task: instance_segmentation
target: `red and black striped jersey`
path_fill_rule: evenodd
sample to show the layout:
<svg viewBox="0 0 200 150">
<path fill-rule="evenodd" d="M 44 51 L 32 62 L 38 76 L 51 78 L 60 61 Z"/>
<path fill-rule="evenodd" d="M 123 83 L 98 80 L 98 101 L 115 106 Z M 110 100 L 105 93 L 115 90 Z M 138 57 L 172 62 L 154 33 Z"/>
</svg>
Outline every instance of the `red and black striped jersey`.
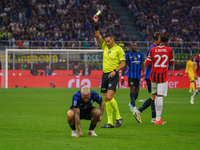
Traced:
<svg viewBox="0 0 200 150">
<path fill-rule="evenodd" d="M 200 54 L 196 56 L 194 60 L 194 64 L 195 62 L 197 67 L 196 68 L 196 73 L 199 78 L 200 76 Z"/>
<path fill-rule="evenodd" d="M 151 72 L 150 77 L 151 82 L 160 83 L 165 83 L 168 79 L 167 71 L 168 69 L 168 64 L 171 65 L 175 64 L 174 63 L 174 60 L 173 53 L 170 47 L 164 46 L 158 46 L 153 48 L 152 48 L 145 62 L 145 63 L 148 67 L 152 61 L 152 68 Z"/>
</svg>

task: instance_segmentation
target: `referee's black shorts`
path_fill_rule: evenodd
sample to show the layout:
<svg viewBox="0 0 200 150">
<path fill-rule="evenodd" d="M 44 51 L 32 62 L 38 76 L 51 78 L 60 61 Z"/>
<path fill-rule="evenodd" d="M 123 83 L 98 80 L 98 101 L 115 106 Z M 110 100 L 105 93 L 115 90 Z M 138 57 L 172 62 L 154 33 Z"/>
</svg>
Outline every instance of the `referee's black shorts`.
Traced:
<svg viewBox="0 0 200 150">
<path fill-rule="evenodd" d="M 151 83 L 150 79 L 146 79 L 147 87 L 149 93 L 151 93 Z"/>
<path fill-rule="evenodd" d="M 101 92 L 102 93 L 107 93 L 107 90 L 112 90 L 116 92 L 116 88 L 119 81 L 119 74 L 120 73 L 116 72 L 115 76 L 111 78 L 108 78 L 108 75 L 111 73 L 103 73 L 102 77 Z"/>
</svg>

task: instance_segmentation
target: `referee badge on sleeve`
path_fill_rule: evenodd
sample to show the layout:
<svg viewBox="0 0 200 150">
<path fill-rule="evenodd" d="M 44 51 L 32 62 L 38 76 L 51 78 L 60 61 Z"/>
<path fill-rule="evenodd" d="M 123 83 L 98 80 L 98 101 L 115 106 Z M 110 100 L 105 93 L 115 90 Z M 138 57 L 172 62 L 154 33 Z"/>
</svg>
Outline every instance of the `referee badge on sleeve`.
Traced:
<svg viewBox="0 0 200 150">
<path fill-rule="evenodd" d="M 123 54 L 123 58 L 125 61 L 125 54 Z"/>
</svg>

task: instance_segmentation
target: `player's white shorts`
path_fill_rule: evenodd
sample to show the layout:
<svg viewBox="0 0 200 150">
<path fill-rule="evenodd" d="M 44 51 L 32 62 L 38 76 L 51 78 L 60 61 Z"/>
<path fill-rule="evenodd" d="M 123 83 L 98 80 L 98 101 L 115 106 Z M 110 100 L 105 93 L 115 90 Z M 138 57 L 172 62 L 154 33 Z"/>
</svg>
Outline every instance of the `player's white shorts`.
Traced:
<svg viewBox="0 0 200 150">
<path fill-rule="evenodd" d="M 154 94 L 157 93 L 157 95 L 161 95 L 165 97 L 167 96 L 168 86 L 168 81 L 164 83 L 157 83 L 151 82 L 151 90 L 152 92 L 150 93 Z"/>
<path fill-rule="evenodd" d="M 197 77 L 196 83 L 196 87 L 199 88 L 200 88 L 200 77 Z"/>
</svg>

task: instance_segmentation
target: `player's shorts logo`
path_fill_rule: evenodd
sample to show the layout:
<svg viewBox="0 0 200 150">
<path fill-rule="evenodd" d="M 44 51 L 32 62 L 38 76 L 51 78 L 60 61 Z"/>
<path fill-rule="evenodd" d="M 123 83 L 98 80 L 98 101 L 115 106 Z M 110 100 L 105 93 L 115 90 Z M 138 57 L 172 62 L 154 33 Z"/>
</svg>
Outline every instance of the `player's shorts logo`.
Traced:
<svg viewBox="0 0 200 150">
<path fill-rule="evenodd" d="M 130 81 L 130 85 L 133 85 L 135 83 L 131 82 Z"/>
<path fill-rule="evenodd" d="M 111 87 L 113 85 L 111 83 L 107 86 Z"/>
</svg>

